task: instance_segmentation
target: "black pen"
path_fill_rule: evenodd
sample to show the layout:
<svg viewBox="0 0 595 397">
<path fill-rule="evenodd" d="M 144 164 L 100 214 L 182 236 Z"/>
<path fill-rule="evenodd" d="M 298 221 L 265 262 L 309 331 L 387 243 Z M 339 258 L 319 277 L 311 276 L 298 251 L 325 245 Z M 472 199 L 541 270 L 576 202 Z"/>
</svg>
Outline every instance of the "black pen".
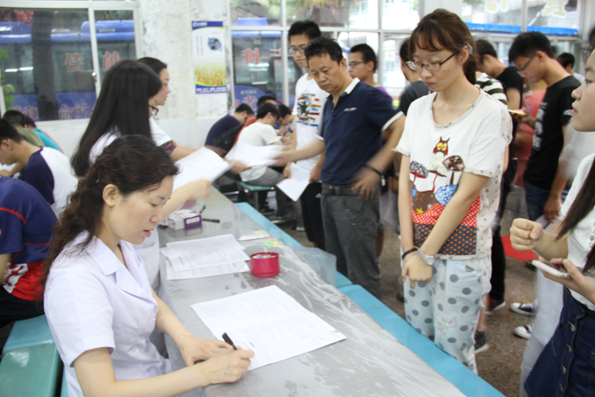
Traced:
<svg viewBox="0 0 595 397">
<path fill-rule="evenodd" d="M 220 223 L 220 220 L 218 219 L 211 219 L 203 218 L 202 221 L 217 223 Z"/>
<path fill-rule="evenodd" d="M 230 345 L 234 350 L 238 350 L 237 349 L 233 342 L 227 334 L 228 333 L 224 333 L 222 336 L 222 337 L 226 343 Z"/>
<path fill-rule="evenodd" d="M 206 205 L 203 205 L 202 209 L 199 211 L 199 215 L 201 215 L 206 208 Z"/>
</svg>

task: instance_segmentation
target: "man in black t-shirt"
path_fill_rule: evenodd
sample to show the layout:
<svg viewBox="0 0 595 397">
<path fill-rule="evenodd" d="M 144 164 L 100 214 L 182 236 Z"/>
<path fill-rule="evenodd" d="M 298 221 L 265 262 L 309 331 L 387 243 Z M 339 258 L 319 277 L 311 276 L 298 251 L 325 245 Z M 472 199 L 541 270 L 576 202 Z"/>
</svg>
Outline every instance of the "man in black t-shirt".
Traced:
<svg viewBox="0 0 595 397">
<path fill-rule="evenodd" d="M 490 298 L 486 310 L 490 313 L 505 306 L 505 287 L 504 283 L 506 262 L 503 244 L 500 235 L 500 222 L 505 208 L 506 200 L 516 176 L 518 160 L 513 145 L 518 123 L 513 118 L 513 139 L 509 146 L 508 166 L 501 183 L 501 193 L 499 207 L 492 227 L 493 233 L 492 258 L 492 276 L 490 281 L 492 286 L 489 296 Z M 522 105 L 523 80 L 517 68 L 513 66 L 507 67 L 499 58 L 492 44 L 485 40 L 476 40 L 476 47 L 479 60 L 478 69 L 501 82 L 505 91 L 508 100 L 507 105 L 510 110 L 519 110 Z"/>
<path fill-rule="evenodd" d="M 401 44 L 400 51 L 401 71 L 410 85 L 405 88 L 402 93 L 400 98 L 399 109 L 406 115 L 409 107 L 412 102 L 421 97 L 427 95 L 431 92 L 424 82 L 422 80 L 420 76 L 420 72 L 416 70 L 413 70 L 407 66 L 406 62 L 412 59 L 411 58 L 408 53 L 409 39 L 407 39 Z"/>
<path fill-rule="evenodd" d="M 509 51 L 509 59 L 514 62 L 522 75 L 532 82 L 545 81 L 548 86 L 537 115 L 537 119 L 533 119 L 528 113 L 527 109 L 522 109 L 525 115 L 515 115 L 514 119 L 519 122 L 525 122 L 535 129 L 531 155 L 528 161 L 526 170 L 523 176 L 526 194 L 526 198 L 530 219 L 535 220 L 543 214 L 547 221 L 551 222 L 559 217 L 563 194 L 566 188 L 568 176 L 560 172 L 557 161 L 564 146 L 564 137 L 568 123 L 571 117 L 572 91 L 580 85 L 578 81 L 567 72 L 554 58 L 550 42 L 546 36 L 539 32 L 525 32 L 516 37 Z"/>
</svg>

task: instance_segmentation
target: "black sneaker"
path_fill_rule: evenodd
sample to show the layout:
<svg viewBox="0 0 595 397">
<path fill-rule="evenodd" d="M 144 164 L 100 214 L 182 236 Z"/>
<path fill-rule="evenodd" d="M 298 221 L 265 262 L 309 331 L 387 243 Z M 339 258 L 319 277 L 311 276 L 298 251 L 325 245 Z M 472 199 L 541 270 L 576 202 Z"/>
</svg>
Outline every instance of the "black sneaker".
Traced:
<svg viewBox="0 0 595 397">
<path fill-rule="evenodd" d="M 486 309 L 486 314 L 489 315 L 493 314 L 494 312 L 499 310 L 505 307 L 506 303 L 504 299 L 497 300 L 490 298 L 488 298 L 488 306 Z"/>
<path fill-rule="evenodd" d="M 536 312 L 536 308 L 534 303 L 520 303 L 516 302 L 511 304 L 511 310 L 516 313 L 519 314 L 527 316 L 535 316 Z"/>
<path fill-rule="evenodd" d="M 475 342 L 475 354 L 479 354 L 480 353 L 488 350 L 489 346 L 486 339 L 485 332 L 476 331 L 474 336 Z"/>
</svg>

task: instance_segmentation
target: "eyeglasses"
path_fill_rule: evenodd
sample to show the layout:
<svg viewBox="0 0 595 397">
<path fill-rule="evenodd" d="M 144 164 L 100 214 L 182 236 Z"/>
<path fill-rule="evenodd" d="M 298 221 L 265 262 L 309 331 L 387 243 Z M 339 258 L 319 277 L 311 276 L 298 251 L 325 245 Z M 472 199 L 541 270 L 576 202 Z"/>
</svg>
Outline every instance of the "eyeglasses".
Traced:
<svg viewBox="0 0 595 397">
<path fill-rule="evenodd" d="M 416 62 L 412 60 L 411 60 L 406 63 L 409 68 L 413 70 L 419 70 L 423 67 L 430 71 L 435 71 L 439 70 L 441 66 L 456 55 L 457 55 L 461 52 L 459 52 L 451 54 L 448 58 L 440 62 L 434 62 L 426 63 Z"/>
<path fill-rule="evenodd" d="M 537 53 L 533 54 L 523 67 L 519 68 L 519 72 L 523 73 L 530 63 L 534 58 L 536 54 Z"/>
<path fill-rule="evenodd" d="M 364 61 L 353 61 L 348 63 L 349 68 L 353 68 L 359 64 L 364 63 Z"/>
<path fill-rule="evenodd" d="M 299 53 L 304 54 L 305 50 L 309 44 L 310 43 L 299 46 L 291 46 L 290 49 L 293 53 Z"/>
<path fill-rule="evenodd" d="M 152 105 L 149 105 L 150 109 L 151 107 L 151 112 L 153 116 L 156 116 L 158 114 L 159 110 L 160 109 Z"/>
</svg>

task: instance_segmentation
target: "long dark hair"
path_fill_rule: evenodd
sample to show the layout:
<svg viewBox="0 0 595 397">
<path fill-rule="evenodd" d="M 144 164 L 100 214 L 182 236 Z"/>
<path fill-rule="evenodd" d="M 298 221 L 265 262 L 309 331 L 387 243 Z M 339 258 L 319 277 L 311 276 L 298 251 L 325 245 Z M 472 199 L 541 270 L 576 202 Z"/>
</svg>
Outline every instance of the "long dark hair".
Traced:
<svg viewBox="0 0 595 397">
<path fill-rule="evenodd" d="M 562 224 L 561 230 L 557 237 L 559 239 L 577 226 L 595 207 L 595 194 L 592 187 L 595 186 L 595 161 L 594 161 L 584 182 L 580 191 L 579 192 Z M 588 254 L 586 263 L 582 272 L 588 271 L 595 267 L 595 244 Z"/>
<path fill-rule="evenodd" d="M 162 84 L 158 75 L 146 66 L 131 60 L 124 60 L 113 66 L 107 73 L 103 81 L 101 91 L 96 103 L 87 128 L 81 139 L 79 146 L 71 161 L 74 170 L 77 176 L 82 177 L 87 173 L 90 167 L 89 156 L 91 150 L 94 145 L 106 132 L 115 127 L 121 135 L 141 135 L 151 139 L 151 133 L 149 121 L 149 98 L 157 94 L 161 88 Z"/>
<path fill-rule="evenodd" d="M 167 68 L 167 66 L 165 63 L 158 59 L 150 57 L 144 57 L 139 59 L 136 61 L 147 66 L 152 69 L 155 73 L 159 75 L 159 74 L 162 70 Z"/>
<path fill-rule="evenodd" d="M 410 59 L 415 52 L 415 48 L 431 51 L 439 51 L 444 49 L 448 49 L 456 53 L 463 51 L 464 47 L 468 45 L 469 51 L 469 56 L 463 67 L 466 78 L 473 84 L 476 82 L 475 73 L 477 69 L 477 57 L 474 50 L 475 46 L 474 40 L 466 24 L 455 14 L 444 9 L 437 9 L 426 16 L 420 21 L 410 37 L 408 51 Z"/>
<path fill-rule="evenodd" d="M 150 139 L 139 135 L 127 135 L 115 139 L 96 160 L 95 164 L 91 167 L 87 176 L 80 180 L 76 191 L 72 194 L 70 202 L 63 212 L 59 222 L 54 229 L 54 236 L 49 248 L 49 254 L 44 263 L 41 282 L 44 287 L 51 268 L 52 264 L 65 248 L 70 243 L 81 233 L 85 231 L 89 233 L 88 237 L 71 251 L 64 253 L 68 255 L 82 251 L 90 242 L 93 236 L 99 234 L 101 227 L 101 219 L 104 207 L 103 190 L 109 184 L 114 184 L 125 197 L 134 192 L 157 187 L 165 177 L 175 175 L 180 171 L 168 154 Z"/>
</svg>

